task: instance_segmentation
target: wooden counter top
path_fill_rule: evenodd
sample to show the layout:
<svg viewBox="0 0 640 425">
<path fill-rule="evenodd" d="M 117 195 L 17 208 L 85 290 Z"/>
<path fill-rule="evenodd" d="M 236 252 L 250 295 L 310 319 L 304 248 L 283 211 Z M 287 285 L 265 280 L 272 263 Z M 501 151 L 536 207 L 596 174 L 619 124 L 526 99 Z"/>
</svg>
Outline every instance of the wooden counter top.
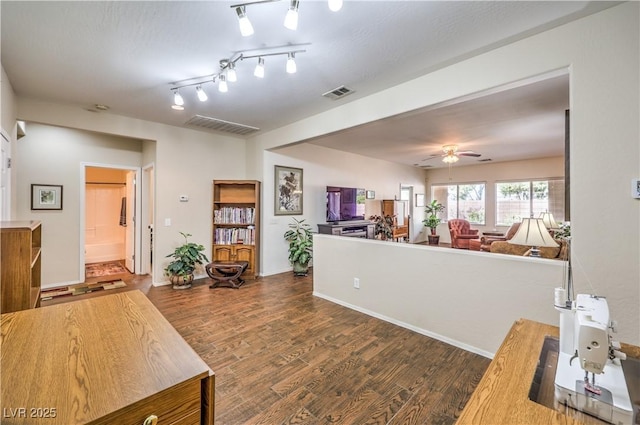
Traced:
<svg viewBox="0 0 640 425">
<path fill-rule="evenodd" d="M 121 293 L 50 306 L 38 309 L 9 313 L 1 315 L 1 400 L 2 424 L 45 424 L 49 425 L 92 424 L 142 424 L 145 418 L 154 413 L 160 417 L 159 423 L 213 424 L 213 373 L 140 290 Z"/>
<path fill-rule="evenodd" d="M 482 424 L 503 425 L 576 424 L 583 424 L 581 420 L 544 406 L 529 399 L 529 392 L 543 344 L 546 336 L 559 337 L 559 331 L 557 327 L 524 319 L 520 319 L 514 323 L 480 382 L 464 408 L 456 424 Z M 640 347 L 622 344 L 623 351 L 630 357 L 640 358 Z"/>
</svg>

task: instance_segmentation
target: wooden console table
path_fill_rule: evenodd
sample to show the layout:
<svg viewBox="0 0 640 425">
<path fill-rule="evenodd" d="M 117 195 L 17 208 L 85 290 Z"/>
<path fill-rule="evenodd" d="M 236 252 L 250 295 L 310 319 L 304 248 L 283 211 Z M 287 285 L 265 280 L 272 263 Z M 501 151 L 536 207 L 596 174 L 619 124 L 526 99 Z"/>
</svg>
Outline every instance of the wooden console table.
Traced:
<svg viewBox="0 0 640 425">
<path fill-rule="evenodd" d="M 595 423 L 590 420 L 603 422 L 573 410 L 573 417 L 530 400 L 528 396 L 546 335 L 558 338 L 559 331 L 557 327 L 520 318 L 513 325 L 477 387 L 464 408 L 456 424 L 528 425 L 551 424 L 572 424 Z M 640 358 L 640 347 L 622 344 L 622 349 L 629 357 Z"/>
<path fill-rule="evenodd" d="M 59 425 L 83 424 L 102 425 L 110 424 L 137 425 L 156 423 L 148 418 L 157 415 L 157 424 L 188 425 L 213 425 L 214 403 L 214 376 L 212 371 L 153 305 L 140 291 L 131 291 L 89 299 L 1 315 L 1 400 L 2 424 Z"/>
</svg>

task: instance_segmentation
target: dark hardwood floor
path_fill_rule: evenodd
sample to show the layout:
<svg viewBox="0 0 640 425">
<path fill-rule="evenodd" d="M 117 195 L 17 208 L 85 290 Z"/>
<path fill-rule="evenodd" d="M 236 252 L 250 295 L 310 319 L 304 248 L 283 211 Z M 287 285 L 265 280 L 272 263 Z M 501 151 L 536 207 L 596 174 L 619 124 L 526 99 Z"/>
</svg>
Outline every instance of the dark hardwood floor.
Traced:
<svg viewBox="0 0 640 425">
<path fill-rule="evenodd" d="M 271 424 L 453 424 L 489 364 L 488 359 L 313 296 L 311 276 L 302 278 L 286 273 L 250 281 L 239 289 L 221 288 L 209 289 L 209 279 L 196 280 L 190 290 L 173 290 L 170 286 L 152 287 L 148 279 L 138 277 L 122 290 L 141 289 L 216 374 L 216 425 Z M 108 295 L 109 291 L 101 291 L 91 294 L 42 302 L 44 306 L 52 303 L 73 301 L 82 297 Z"/>
</svg>

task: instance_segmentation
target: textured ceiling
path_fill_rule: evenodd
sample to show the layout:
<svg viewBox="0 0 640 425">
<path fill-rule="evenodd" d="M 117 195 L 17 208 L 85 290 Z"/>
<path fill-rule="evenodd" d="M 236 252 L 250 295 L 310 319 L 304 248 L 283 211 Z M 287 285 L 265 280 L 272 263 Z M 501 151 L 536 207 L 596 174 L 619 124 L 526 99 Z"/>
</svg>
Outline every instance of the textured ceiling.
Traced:
<svg viewBox="0 0 640 425">
<path fill-rule="evenodd" d="M 612 6 L 615 2 L 454 1 L 346 1 L 340 12 L 330 12 L 325 1 L 300 1 L 300 19 L 297 31 L 287 30 L 282 24 L 289 1 L 247 5 L 247 13 L 255 29 L 255 35 L 241 37 L 232 2 L 214 1 L 121 1 L 115 2 L 1 1 L 2 64 L 18 96 L 75 105 L 79 108 L 92 109 L 95 104 L 109 105 L 110 113 L 181 126 L 197 115 L 250 126 L 267 131 L 354 100 L 465 58 Z M 196 77 L 213 74 L 219 70 L 219 61 L 241 52 L 255 54 L 298 44 L 307 51 L 297 55 L 298 74 L 284 73 L 285 56 L 266 57 L 266 76 L 263 80 L 253 77 L 253 59 L 237 62 L 238 82 L 229 84 L 229 93 L 219 93 L 212 82 L 202 85 L 209 95 L 209 102 L 198 102 L 193 87 L 181 91 L 186 103 L 184 112 L 171 110 L 173 97 L 170 89 L 178 82 L 193 82 Z M 438 112 L 446 115 L 447 136 L 453 136 L 457 129 L 460 140 L 475 142 L 469 148 L 489 154 L 489 133 L 480 132 L 481 123 L 477 121 L 465 136 L 465 109 L 459 107 Z M 429 154 L 440 144 L 438 133 L 446 129 L 427 131 L 420 125 L 407 134 L 407 139 L 433 144 L 428 150 L 408 146 L 406 158 L 397 158 L 404 163 L 416 163 L 414 153 Z M 349 87 L 355 93 L 338 100 L 327 99 L 321 95 L 342 85 Z M 401 126 L 410 129 L 423 119 L 406 119 Z M 519 120 L 525 125 L 526 116 L 511 118 L 512 125 Z M 429 120 L 443 124 L 441 115 Z M 353 151 L 360 141 L 356 132 Z M 504 130 L 516 131 L 504 122 Z"/>
</svg>

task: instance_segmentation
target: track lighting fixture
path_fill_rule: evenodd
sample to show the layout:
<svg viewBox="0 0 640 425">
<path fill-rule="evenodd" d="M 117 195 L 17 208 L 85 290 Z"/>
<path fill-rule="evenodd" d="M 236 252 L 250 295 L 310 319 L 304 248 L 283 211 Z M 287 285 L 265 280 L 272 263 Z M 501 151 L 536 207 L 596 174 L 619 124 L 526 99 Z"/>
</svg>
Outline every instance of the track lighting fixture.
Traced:
<svg viewBox="0 0 640 425">
<path fill-rule="evenodd" d="M 203 102 L 209 99 L 202 86 L 208 83 L 218 83 L 218 91 L 223 92 L 228 92 L 228 86 L 227 82 L 235 82 L 237 78 L 235 69 L 237 62 L 249 59 L 257 59 L 258 63 L 254 71 L 254 75 L 259 78 L 264 78 L 265 72 L 265 56 L 282 56 L 287 55 L 286 68 L 286 73 L 295 73 L 297 69 L 295 58 L 296 53 L 303 53 L 307 51 L 302 49 L 294 50 L 285 50 L 283 51 L 278 48 L 267 49 L 262 50 L 260 54 L 247 55 L 243 52 L 239 52 L 228 59 L 223 59 L 219 61 L 219 71 L 213 74 L 188 79 L 172 83 L 174 87 L 170 88 L 174 95 L 174 103 L 171 108 L 178 110 L 184 110 L 184 100 L 179 91 L 187 87 L 195 87 L 198 99 Z M 290 47 L 300 47 L 299 46 L 288 46 Z"/>
<path fill-rule="evenodd" d="M 235 7 L 237 15 L 238 15 L 240 32 L 242 36 L 248 36 L 253 35 L 254 31 L 253 27 L 246 14 L 245 5 L 240 5 Z"/>
<path fill-rule="evenodd" d="M 328 6 L 330 10 L 334 12 L 338 11 L 342 8 L 343 4 L 343 0 L 328 0 Z"/>
<path fill-rule="evenodd" d="M 284 26 L 289 29 L 296 30 L 298 25 L 298 12 L 299 0 L 291 0 L 290 6 L 285 16 L 284 22 Z"/>
<path fill-rule="evenodd" d="M 265 74 L 264 65 L 264 58 L 260 57 L 258 59 L 258 63 L 255 68 L 254 71 L 254 75 L 258 78 L 264 78 L 264 72 Z"/>
<path fill-rule="evenodd" d="M 292 73 L 296 73 L 297 69 L 296 63 L 295 60 L 295 53 L 292 52 L 288 54 L 288 58 L 286 64 L 286 72 L 292 74 Z"/>
<path fill-rule="evenodd" d="M 208 96 L 207 95 L 204 91 L 201 86 L 197 86 L 196 88 L 196 92 L 199 100 L 202 102 L 204 102 L 208 100 Z"/>
</svg>

